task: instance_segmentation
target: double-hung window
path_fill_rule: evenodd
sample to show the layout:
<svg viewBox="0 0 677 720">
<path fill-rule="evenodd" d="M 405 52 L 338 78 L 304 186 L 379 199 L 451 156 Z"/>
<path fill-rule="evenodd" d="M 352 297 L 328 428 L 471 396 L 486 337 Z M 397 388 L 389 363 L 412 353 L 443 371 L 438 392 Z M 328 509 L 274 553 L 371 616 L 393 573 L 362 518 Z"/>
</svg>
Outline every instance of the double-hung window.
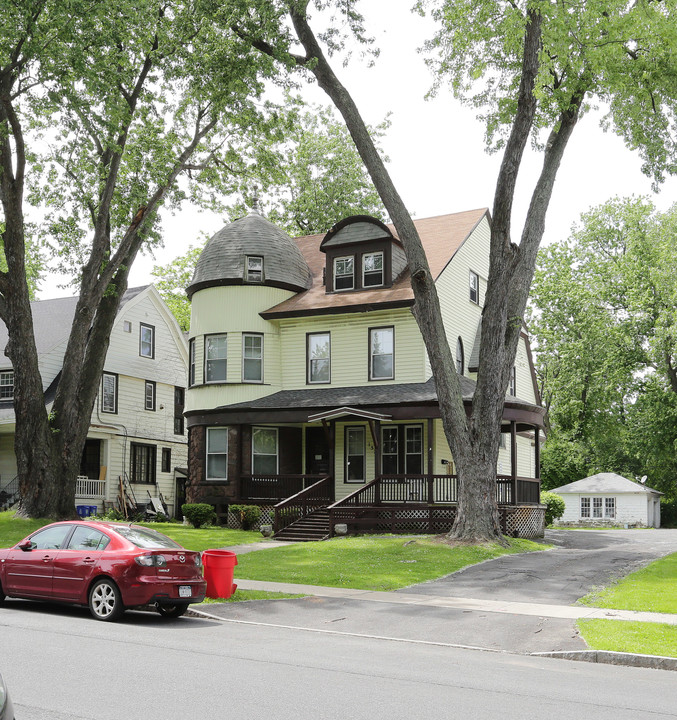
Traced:
<svg viewBox="0 0 677 720">
<path fill-rule="evenodd" d="M 13 399 L 14 389 L 14 370 L 4 371 L 0 372 L 0 400 L 9 400 Z"/>
<path fill-rule="evenodd" d="M 369 365 L 369 380 L 386 380 L 394 378 L 394 328 L 390 327 L 384 328 L 373 328 L 369 330 L 369 346 L 370 350 Z"/>
<path fill-rule="evenodd" d="M 174 387 L 174 434 L 180 435 L 184 435 L 184 417 L 183 415 L 185 403 L 185 392 L 183 387 Z"/>
<path fill-rule="evenodd" d="M 593 518 L 602 518 L 603 498 L 599 497 L 592 498 L 593 502 Z"/>
<path fill-rule="evenodd" d="M 469 297 L 470 301 L 476 304 L 479 304 L 479 278 L 478 274 L 472 271 L 469 271 Z"/>
<path fill-rule="evenodd" d="M 139 356 L 154 359 L 155 349 L 155 329 L 153 326 L 142 323 L 140 325 L 139 348 Z"/>
<path fill-rule="evenodd" d="M 399 472 L 399 437 L 398 426 L 382 426 L 382 447 L 381 463 L 383 475 L 397 475 Z"/>
<path fill-rule="evenodd" d="M 510 371 L 509 382 L 509 394 L 512 396 L 516 396 L 516 367 L 513 365 Z"/>
<path fill-rule="evenodd" d="M 108 413 L 117 413 L 118 378 L 117 374 L 104 372 L 102 375 L 102 411 Z"/>
<path fill-rule="evenodd" d="M 334 258 L 334 290 L 350 290 L 354 289 L 354 258 L 351 256 Z"/>
<path fill-rule="evenodd" d="M 616 518 L 616 501 L 615 497 L 608 497 L 604 499 L 604 514 L 605 518 Z"/>
<path fill-rule="evenodd" d="M 362 269 L 363 271 L 362 284 L 364 288 L 382 286 L 384 283 L 384 256 L 383 252 L 376 252 L 374 253 L 367 253 L 362 256 Z"/>
<path fill-rule="evenodd" d="M 205 382 L 225 382 L 227 377 L 227 334 L 221 334 L 219 335 L 209 335 L 205 337 L 205 370 L 204 372 Z"/>
<path fill-rule="evenodd" d="M 206 447 L 206 479 L 209 481 L 227 481 L 228 455 L 228 427 L 220 427 L 218 428 L 207 428 Z"/>
<path fill-rule="evenodd" d="M 196 350 L 195 339 L 193 338 L 189 340 L 189 366 L 188 383 L 189 387 L 195 385 L 196 375 Z"/>
<path fill-rule="evenodd" d="M 591 515 L 591 503 L 589 497 L 582 497 L 580 503 L 581 501 L 581 518 L 589 518 Z"/>
<path fill-rule="evenodd" d="M 325 333 L 311 333 L 307 335 L 307 380 L 308 384 L 331 383 L 331 352 L 330 333 Z"/>
<path fill-rule="evenodd" d="M 420 475 L 423 471 L 423 429 L 421 425 L 405 426 L 405 473 L 408 475 Z"/>
<path fill-rule="evenodd" d="M 259 383 L 263 382 L 263 335 L 257 334 L 243 334 L 242 376 L 243 382 L 252 382 Z"/>
<path fill-rule="evenodd" d="M 153 381 L 145 381 L 145 385 L 144 404 L 145 409 L 153 411 L 156 409 L 156 383 Z"/>
<path fill-rule="evenodd" d="M 278 471 L 278 430 L 275 428 L 253 428 L 252 435 L 252 473 L 255 475 L 277 475 Z"/>
</svg>

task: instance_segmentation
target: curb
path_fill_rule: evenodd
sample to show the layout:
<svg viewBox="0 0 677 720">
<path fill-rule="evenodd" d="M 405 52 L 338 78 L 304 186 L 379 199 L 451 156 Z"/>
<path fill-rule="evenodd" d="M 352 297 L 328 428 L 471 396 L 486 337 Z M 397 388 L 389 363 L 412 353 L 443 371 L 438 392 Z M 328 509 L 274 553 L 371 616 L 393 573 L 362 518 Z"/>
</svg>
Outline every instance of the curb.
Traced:
<svg viewBox="0 0 677 720">
<path fill-rule="evenodd" d="M 532 653 L 531 656 L 538 657 L 548 657 L 568 660 L 636 667 L 673 671 L 677 671 L 677 658 L 598 650 L 582 651 L 559 651 Z"/>
</svg>

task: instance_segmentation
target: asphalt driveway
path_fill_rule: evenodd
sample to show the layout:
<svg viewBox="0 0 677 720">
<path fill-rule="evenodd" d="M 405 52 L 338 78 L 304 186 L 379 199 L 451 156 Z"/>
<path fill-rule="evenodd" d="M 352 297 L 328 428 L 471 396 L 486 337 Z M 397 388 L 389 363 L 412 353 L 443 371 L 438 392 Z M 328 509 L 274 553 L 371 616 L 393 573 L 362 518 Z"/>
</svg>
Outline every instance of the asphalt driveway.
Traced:
<svg viewBox="0 0 677 720">
<path fill-rule="evenodd" d="M 677 530 L 547 530 L 544 542 L 557 546 L 551 551 L 506 556 L 461 570 L 443 578 L 407 588 L 399 592 L 444 596 L 505 600 L 563 605 L 570 605 L 597 586 L 604 586 L 658 558 L 677 551 Z"/>
</svg>

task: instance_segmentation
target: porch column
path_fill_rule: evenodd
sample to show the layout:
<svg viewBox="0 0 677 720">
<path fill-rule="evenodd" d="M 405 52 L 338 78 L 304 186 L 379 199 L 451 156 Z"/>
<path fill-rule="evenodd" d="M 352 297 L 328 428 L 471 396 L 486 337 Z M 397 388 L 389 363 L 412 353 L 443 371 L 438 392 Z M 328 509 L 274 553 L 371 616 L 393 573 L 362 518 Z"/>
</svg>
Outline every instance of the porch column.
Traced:
<svg viewBox="0 0 677 720">
<path fill-rule="evenodd" d="M 375 477 L 379 477 L 382 471 L 381 466 L 380 439 L 381 425 L 379 420 L 369 420 L 369 425 L 374 447 L 374 471 Z"/>
<path fill-rule="evenodd" d="M 535 434 L 534 457 L 534 470 L 535 478 L 540 480 L 540 426 L 534 426 Z"/>
<path fill-rule="evenodd" d="M 511 500 L 513 505 L 517 503 L 516 487 L 517 467 L 517 441 L 516 422 L 511 420 L 510 424 L 511 446 Z"/>
<path fill-rule="evenodd" d="M 434 423 L 433 418 L 427 418 L 427 465 L 428 487 L 428 504 L 431 505 L 434 503 L 433 452 L 433 447 Z"/>
</svg>

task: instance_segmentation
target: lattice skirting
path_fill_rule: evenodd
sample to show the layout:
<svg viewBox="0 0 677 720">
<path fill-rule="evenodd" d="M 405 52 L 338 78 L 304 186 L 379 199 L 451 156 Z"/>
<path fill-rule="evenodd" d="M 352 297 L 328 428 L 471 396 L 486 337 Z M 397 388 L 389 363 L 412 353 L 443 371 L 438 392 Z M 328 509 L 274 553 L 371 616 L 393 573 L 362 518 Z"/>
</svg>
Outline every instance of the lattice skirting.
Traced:
<svg viewBox="0 0 677 720">
<path fill-rule="evenodd" d="M 448 532 L 452 527 L 456 513 L 456 506 L 433 508 L 431 513 L 427 508 L 418 508 L 408 507 L 373 510 L 362 513 L 357 509 L 334 511 L 334 523 L 345 523 L 351 533 L 356 533 L 439 534 Z M 506 535 L 527 538 L 543 537 L 544 531 L 545 506 L 520 506 L 506 510 L 501 508 L 501 514 L 506 513 Z"/>
<path fill-rule="evenodd" d="M 251 529 L 254 530 L 260 530 L 261 525 L 272 525 L 274 520 L 275 513 L 273 505 L 260 505 L 261 514 L 259 519 Z M 241 529 L 240 519 L 238 514 L 232 511 L 229 506 L 228 510 L 227 523 L 227 527 L 231 529 Z"/>
</svg>

